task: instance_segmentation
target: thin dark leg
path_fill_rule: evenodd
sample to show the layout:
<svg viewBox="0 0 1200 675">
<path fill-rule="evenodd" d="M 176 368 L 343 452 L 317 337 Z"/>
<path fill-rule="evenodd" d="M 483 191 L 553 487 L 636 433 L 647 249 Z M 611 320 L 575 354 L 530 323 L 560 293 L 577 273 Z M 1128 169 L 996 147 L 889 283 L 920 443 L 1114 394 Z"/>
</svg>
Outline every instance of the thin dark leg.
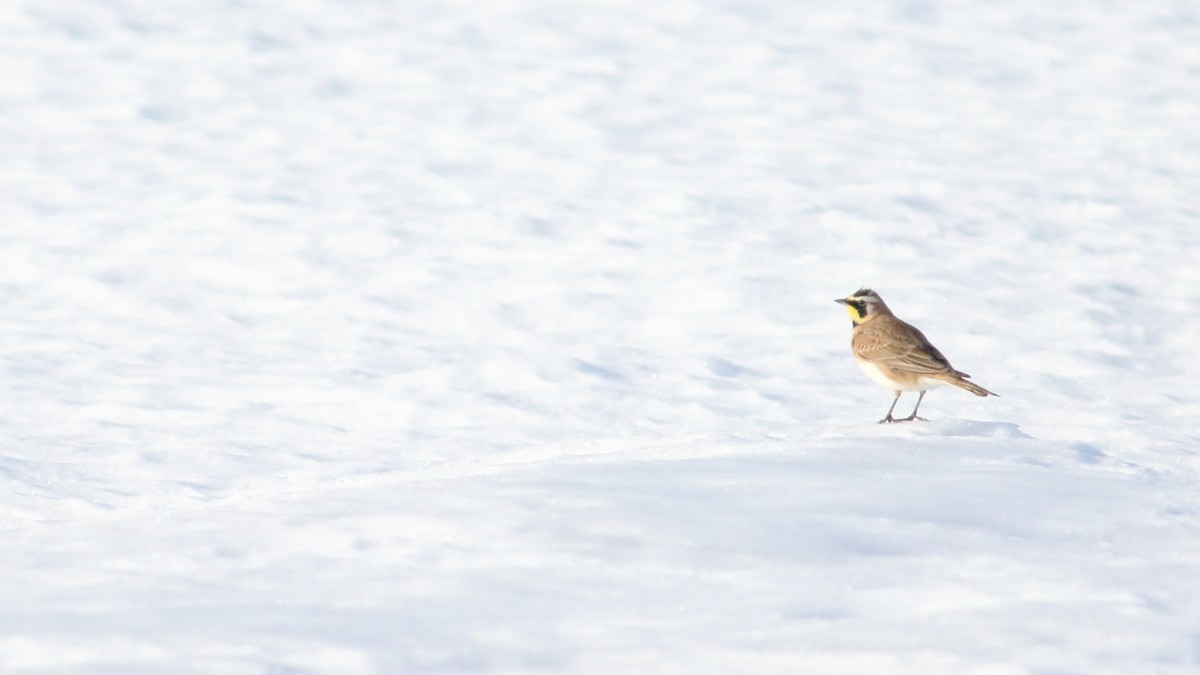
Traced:
<svg viewBox="0 0 1200 675">
<path fill-rule="evenodd" d="M 921 391 L 917 402 L 911 415 L 898 421 L 913 421 L 911 420 L 927 421 L 926 419 L 917 416 L 917 411 L 926 392 L 925 391 Z"/>
<path fill-rule="evenodd" d="M 886 417 L 877 423 L 890 423 L 898 421 L 894 418 L 892 414 L 901 394 L 901 391 L 894 391 L 895 397 L 892 404 L 887 413 Z"/>
</svg>

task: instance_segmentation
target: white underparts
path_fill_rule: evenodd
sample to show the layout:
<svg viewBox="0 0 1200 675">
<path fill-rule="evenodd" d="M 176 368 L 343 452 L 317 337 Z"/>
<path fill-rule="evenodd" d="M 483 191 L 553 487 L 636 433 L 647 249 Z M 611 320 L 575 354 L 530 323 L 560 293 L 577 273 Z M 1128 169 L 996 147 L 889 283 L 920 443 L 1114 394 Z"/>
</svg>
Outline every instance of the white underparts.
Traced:
<svg viewBox="0 0 1200 675">
<path fill-rule="evenodd" d="M 909 383 L 902 384 L 888 378 L 880 368 L 872 362 L 856 358 L 856 362 L 865 374 L 874 382 L 893 391 L 925 391 L 947 384 L 939 379 L 923 377 Z"/>
</svg>

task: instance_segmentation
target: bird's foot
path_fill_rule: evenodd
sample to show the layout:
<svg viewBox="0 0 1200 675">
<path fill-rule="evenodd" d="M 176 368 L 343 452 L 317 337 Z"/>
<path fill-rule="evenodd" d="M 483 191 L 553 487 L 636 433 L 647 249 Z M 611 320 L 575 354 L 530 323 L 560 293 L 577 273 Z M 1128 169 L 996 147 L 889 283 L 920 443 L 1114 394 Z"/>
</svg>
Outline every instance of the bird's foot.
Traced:
<svg viewBox="0 0 1200 675">
<path fill-rule="evenodd" d="M 895 418 L 890 415 L 878 422 L 878 424 L 893 423 L 898 423 L 912 421 L 929 421 L 925 418 L 914 415 L 910 415 L 909 417 L 901 418 Z"/>
</svg>

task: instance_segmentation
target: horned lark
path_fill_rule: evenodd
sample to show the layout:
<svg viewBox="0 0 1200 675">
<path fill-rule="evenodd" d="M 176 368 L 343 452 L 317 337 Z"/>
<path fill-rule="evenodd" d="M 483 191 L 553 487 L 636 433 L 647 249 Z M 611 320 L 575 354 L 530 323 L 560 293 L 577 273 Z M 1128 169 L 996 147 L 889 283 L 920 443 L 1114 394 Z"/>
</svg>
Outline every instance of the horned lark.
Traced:
<svg viewBox="0 0 1200 675">
<path fill-rule="evenodd" d="M 917 411 L 927 390 L 946 384 L 951 384 L 982 397 L 997 394 L 967 380 L 970 376 L 953 368 L 940 351 L 930 343 L 920 330 L 896 317 L 875 291 L 864 288 L 843 299 L 834 300 L 846 306 L 853 323 L 851 346 L 856 362 L 871 380 L 892 390 L 895 398 L 882 423 L 925 419 L 917 416 Z M 911 415 L 897 420 L 891 415 L 903 391 L 920 391 L 919 398 Z"/>
</svg>

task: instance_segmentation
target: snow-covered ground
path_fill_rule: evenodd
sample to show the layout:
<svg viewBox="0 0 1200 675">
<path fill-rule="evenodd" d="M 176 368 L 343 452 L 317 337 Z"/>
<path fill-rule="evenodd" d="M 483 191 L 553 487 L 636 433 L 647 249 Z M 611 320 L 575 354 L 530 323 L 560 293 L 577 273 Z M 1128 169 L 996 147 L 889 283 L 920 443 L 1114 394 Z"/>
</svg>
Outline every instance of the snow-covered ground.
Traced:
<svg viewBox="0 0 1200 675">
<path fill-rule="evenodd" d="M 0 5 L 0 517 L 0 671 L 74 673 L 1196 673 L 1200 667 L 1200 10 L 1194 2 L 626 0 L 12 0 Z M 892 397 L 854 367 L 841 297 L 868 284 L 998 399 L 942 388 L 925 398 L 926 423 L 877 426 Z"/>
</svg>

